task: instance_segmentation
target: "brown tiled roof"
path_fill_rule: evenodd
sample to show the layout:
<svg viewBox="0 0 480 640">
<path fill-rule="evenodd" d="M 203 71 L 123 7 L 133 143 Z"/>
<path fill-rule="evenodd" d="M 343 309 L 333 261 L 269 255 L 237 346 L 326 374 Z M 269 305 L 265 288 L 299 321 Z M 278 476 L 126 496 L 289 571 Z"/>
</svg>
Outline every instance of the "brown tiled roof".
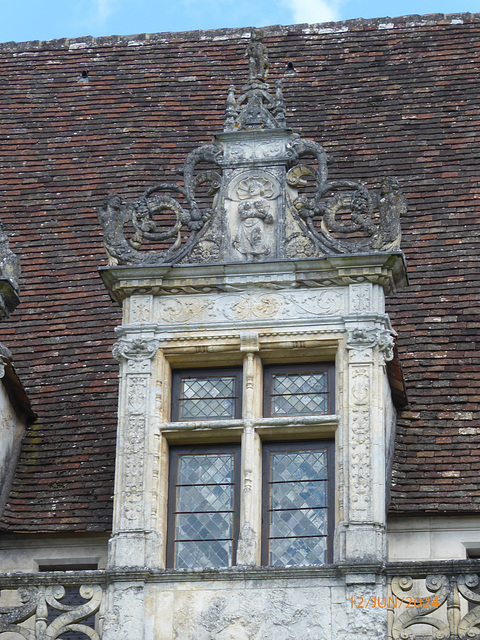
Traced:
<svg viewBox="0 0 480 640">
<path fill-rule="evenodd" d="M 112 191 L 133 197 L 160 181 L 174 181 L 187 153 L 222 127 L 227 85 L 243 86 L 248 68 L 243 57 L 248 30 L 220 31 L 0 45 L 0 216 L 22 261 L 21 304 L 10 320 L 0 325 L 0 339 L 13 351 L 15 364 L 38 418 L 25 439 L 21 458 L 2 526 L 11 531 L 104 531 L 110 528 L 116 409 L 117 367 L 110 355 L 114 326 L 120 322 L 119 309 L 109 300 L 96 269 L 106 262 L 95 210 Z M 398 425 L 392 511 L 480 511 L 480 412 L 480 377 L 478 291 L 480 244 L 479 200 L 480 114 L 480 14 L 473 15 L 412 17 L 311 26 L 275 27 L 266 30 L 272 84 L 292 61 L 298 75 L 285 75 L 284 91 L 289 125 L 303 136 L 322 142 L 335 160 L 329 175 L 362 180 L 375 187 L 386 175 L 398 175 L 410 208 L 402 224 L 411 286 L 389 301 L 410 402 Z"/>
</svg>

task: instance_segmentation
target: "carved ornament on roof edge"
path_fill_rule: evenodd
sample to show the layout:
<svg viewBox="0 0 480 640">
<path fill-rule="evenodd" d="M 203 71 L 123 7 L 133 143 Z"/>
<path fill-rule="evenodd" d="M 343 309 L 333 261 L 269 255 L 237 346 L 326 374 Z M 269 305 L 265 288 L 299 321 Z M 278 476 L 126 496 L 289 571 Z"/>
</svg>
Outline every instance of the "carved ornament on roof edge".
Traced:
<svg viewBox="0 0 480 640">
<path fill-rule="evenodd" d="M 277 83 L 273 96 L 266 81 L 269 67 L 267 50 L 261 41 L 261 33 L 255 29 L 245 55 L 249 60 L 249 79 L 238 99 L 233 86 L 228 90 L 224 133 L 216 135 L 211 144 L 201 146 L 188 155 L 183 167 L 183 186 L 172 182 L 164 182 L 150 188 L 132 202 L 126 204 L 119 195 L 110 195 L 98 212 L 110 265 L 134 265 L 216 263 L 221 262 L 255 262 L 299 258 L 315 258 L 338 254 L 389 252 L 400 248 L 400 216 L 406 212 L 406 201 L 395 178 L 386 177 L 379 189 L 369 189 L 358 181 L 328 179 L 328 159 L 323 147 L 315 141 L 303 139 L 285 127 L 285 107 L 281 83 Z M 209 164 L 208 170 L 201 171 L 201 164 Z"/>
</svg>

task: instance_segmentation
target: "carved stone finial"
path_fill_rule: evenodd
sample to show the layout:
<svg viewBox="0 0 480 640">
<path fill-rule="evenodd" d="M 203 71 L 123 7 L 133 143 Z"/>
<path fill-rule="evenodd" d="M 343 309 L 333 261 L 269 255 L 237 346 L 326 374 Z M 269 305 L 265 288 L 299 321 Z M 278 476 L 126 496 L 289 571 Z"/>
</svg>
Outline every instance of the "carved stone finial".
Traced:
<svg viewBox="0 0 480 640">
<path fill-rule="evenodd" d="M 234 131 L 235 129 L 236 104 L 235 97 L 235 87 L 232 85 L 230 85 L 226 103 L 225 116 L 225 125 L 224 127 L 225 131 Z"/>
<path fill-rule="evenodd" d="M 248 88 L 255 88 L 256 83 L 266 83 L 266 79 L 269 71 L 268 49 L 263 44 L 263 31 L 260 29 L 253 29 L 251 35 L 250 43 L 248 45 L 244 56 L 249 58 L 249 81 Z"/>
</svg>

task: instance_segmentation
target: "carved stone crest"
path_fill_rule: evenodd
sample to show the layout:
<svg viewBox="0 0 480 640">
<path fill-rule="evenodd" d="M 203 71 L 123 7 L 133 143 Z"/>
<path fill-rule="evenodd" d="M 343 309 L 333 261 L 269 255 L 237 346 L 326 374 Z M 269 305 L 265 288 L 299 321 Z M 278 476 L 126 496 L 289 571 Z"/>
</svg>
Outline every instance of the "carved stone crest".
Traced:
<svg viewBox="0 0 480 640">
<path fill-rule="evenodd" d="M 249 79 L 238 98 L 232 85 L 228 91 L 224 132 L 216 136 L 211 144 L 203 145 L 188 155 L 183 168 L 183 186 L 173 182 L 164 182 L 150 188 L 129 204 L 117 195 L 110 196 L 98 212 L 104 235 L 105 245 L 111 264 L 158 264 L 262 261 L 284 259 L 321 257 L 334 254 L 367 253 L 398 250 L 400 241 L 400 217 L 406 212 L 406 201 L 396 179 L 387 177 L 378 189 L 369 189 L 362 183 L 347 179 L 328 180 L 328 156 L 321 145 L 311 140 L 305 140 L 285 127 L 285 109 L 281 81 L 276 84 L 275 94 L 271 94 L 266 80 L 269 68 L 268 54 L 260 32 L 254 29 L 245 56 L 249 61 Z M 148 243 L 158 245 L 155 250 L 147 251 Z M 170 226 L 165 224 L 166 216 L 172 219 Z M 201 163 L 210 165 L 201 171 Z"/>
</svg>

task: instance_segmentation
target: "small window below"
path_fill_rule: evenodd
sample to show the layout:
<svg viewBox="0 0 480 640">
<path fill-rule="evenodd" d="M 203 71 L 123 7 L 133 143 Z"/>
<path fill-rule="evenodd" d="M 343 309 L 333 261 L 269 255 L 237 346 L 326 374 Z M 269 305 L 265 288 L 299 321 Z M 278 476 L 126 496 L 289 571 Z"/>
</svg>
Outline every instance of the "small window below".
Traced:
<svg viewBox="0 0 480 640">
<path fill-rule="evenodd" d="M 333 373 L 334 369 L 332 365 L 288 365 L 267 367 L 264 374 L 264 415 L 274 417 L 284 416 L 330 414 L 334 413 Z"/>
<path fill-rule="evenodd" d="M 203 370 L 175 371 L 173 376 L 172 395 L 172 421 L 178 421 L 224 419 L 241 418 L 241 409 L 242 381 L 241 369 L 210 369 Z"/>
<path fill-rule="evenodd" d="M 167 565 L 176 568 L 202 568 L 227 567 L 235 564 L 236 542 L 238 535 L 239 490 L 240 470 L 240 448 L 235 445 L 221 445 L 213 447 L 171 447 L 170 458 L 169 508 L 167 555 Z"/>
<path fill-rule="evenodd" d="M 75 571 L 94 570 L 98 569 L 98 563 L 84 563 L 80 564 L 64 563 L 66 564 L 58 563 L 56 564 L 52 563 L 50 564 L 39 564 L 39 571 L 43 572 L 60 571 Z"/>
<path fill-rule="evenodd" d="M 263 508 L 262 563 L 270 566 L 307 565 L 317 565 L 332 562 L 333 510 L 334 495 L 333 442 L 329 441 L 273 444 L 265 444 L 263 451 Z"/>
</svg>

